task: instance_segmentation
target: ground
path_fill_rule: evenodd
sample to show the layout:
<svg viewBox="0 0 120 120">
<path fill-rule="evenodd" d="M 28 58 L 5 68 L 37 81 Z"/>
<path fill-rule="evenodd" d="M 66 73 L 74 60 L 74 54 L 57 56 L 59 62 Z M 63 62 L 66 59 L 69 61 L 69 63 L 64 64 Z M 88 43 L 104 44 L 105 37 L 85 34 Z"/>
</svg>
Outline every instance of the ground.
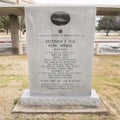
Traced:
<svg viewBox="0 0 120 120">
<path fill-rule="evenodd" d="M 120 114 L 119 116 L 120 110 L 120 56 L 96 56 L 94 57 L 93 78 L 93 88 L 95 88 L 99 94 L 105 101 L 107 104 L 108 110 L 109 110 L 108 114 L 20 114 L 12 113 L 12 110 L 15 105 L 19 99 L 25 88 L 28 88 L 28 84 L 27 69 L 27 57 L 25 56 L 18 56 L 10 55 L 8 56 L 0 56 L 0 120 L 120 120 Z"/>
</svg>

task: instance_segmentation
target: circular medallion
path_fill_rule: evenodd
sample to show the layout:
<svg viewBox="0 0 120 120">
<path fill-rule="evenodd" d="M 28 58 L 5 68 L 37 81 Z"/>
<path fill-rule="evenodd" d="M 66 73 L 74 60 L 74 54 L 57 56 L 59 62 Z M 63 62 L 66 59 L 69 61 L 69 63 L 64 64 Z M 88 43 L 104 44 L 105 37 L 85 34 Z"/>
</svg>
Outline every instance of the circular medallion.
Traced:
<svg viewBox="0 0 120 120">
<path fill-rule="evenodd" d="M 63 30 L 61 29 L 57 31 L 60 33 L 63 33 Z"/>
<path fill-rule="evenodd" d="M 56 12 L 51 15 L 51 19 L 52 23 L 58 26 L 62 26 L 68 24 L 70 20 L 70 17 L 68 13 L 62 11 L 58 11 Z"/>
</svg>

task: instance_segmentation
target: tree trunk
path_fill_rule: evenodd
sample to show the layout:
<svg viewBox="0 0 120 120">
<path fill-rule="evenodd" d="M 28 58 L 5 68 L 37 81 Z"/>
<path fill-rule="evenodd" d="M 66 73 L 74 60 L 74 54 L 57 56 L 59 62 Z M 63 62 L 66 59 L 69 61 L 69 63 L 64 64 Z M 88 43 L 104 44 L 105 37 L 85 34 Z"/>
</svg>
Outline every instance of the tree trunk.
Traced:
<svg viewBox="0 0 120 120">
<path fill-rule="evenodd" d="M 110 31 L 111 30 L 107 30 L 106 32 L 106 36 L 108 36 Z"/>
<path fill-rule="evenodd" d="M 9 31 L 8 33 L 8 29 L 6 29 L 6 32 L 8 36 Z"/>
</svg>

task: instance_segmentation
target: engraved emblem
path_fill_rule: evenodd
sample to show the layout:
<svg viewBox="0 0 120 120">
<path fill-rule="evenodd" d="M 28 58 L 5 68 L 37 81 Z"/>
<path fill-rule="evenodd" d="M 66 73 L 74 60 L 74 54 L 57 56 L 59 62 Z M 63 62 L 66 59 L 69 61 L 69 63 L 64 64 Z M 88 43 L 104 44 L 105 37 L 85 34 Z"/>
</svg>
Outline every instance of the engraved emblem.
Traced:
<svg viewBox="0 0 120 120">
<path fill-rule="evenodd" d="M 68 24 L 70 21 L 70 17 L 68 13 L 61 11 L 57 11 L 59 12 L 56 12 L 51 15 L 51 19 L 52 23 L 58 26 L 62 26 Z"/>
</svg>

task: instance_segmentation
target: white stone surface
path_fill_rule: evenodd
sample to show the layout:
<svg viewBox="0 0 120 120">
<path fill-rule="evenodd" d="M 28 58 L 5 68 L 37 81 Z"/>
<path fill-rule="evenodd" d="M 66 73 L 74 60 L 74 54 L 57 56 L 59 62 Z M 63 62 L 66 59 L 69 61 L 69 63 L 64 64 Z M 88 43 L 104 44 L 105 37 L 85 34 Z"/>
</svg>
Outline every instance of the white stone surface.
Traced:
<svg viewBox="0 0 120 120">
<path fill-rule="evenodd" d="M 91 93 L 91 85 L 92 69 L 92 65 L 94 42 L 95 19 L 95 8 L 93 7 L 73 6 L 75 7 L 57 6 L 58 7 L 52 6 L 48 6 L 44 7 L 26 7 L 26 18 L 27 34 L 28 54 L 29 70 L 30 90 L 30 94 L 32 95 L 55 96 L 53 95 L 60 96 L 69 96 L 90 95 Z M 51 15 L 58 11 L 62 11 L 68 13 L 70 16 L 70 21 L 68 24 L 61 26 L 54 25 L 51 21 Z M 63 33 L 59 33 L 59 29 L 63 31 Z M 67 48 L 63 45 L 68 46 Z"/>
<path fill-rule="evenodd" d="M 69 106 L 75 105 L 90 106 L 95 106 L 93 107 L 99 106 L 99 97 L 94 89 L 93 91 L 92 89 L 91 95 L 86 96 L 72 97 L 73 96 L 69 97 L 60 96 L 58 97 L 54 96 L 50 97 L 46 96 L 31 96 L 30 93 L 29 89 L 26 89 L 23 94 L 21 98 L 21 104 L 24 105 L 35 105 L 40 106 L 38 105 L 43 106 L 50 106 L 55 105 L 57 106 L 62 105 L 60 106 L 64 105 L 62 106 L 67 105 L 71 105 Z"/>
<path fill-rule="evenodd" d="M 30 85 L 30 91 L 25 91 L 21 98 L 21 104 L 24 105 L 76 105 L 95 106 L 99 106 L 99 98 L 95 91 L 91 91 L 92 67 L 94 41 L 95 19 L 96 11 L 95 7 L 81 6 L 40 6 L 38 7 L 27 7 L 25 11 L 26 19 L 27 34 L 28 54 L 29 77 Z"/>
</svg>

